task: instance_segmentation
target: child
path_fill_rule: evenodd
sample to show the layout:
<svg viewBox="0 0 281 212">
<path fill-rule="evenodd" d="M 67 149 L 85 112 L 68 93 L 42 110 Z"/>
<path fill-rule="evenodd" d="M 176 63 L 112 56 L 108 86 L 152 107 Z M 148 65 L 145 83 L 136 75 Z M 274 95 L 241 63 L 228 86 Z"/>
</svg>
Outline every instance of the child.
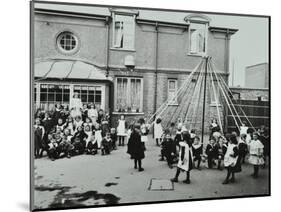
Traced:
<svg viewBox="0 0 281 212">
<path fill-rule="evenodd" d="M 100 127 L 100 124 L 96 123 L 95 130 L 95 137 L 97 141 L 98 148 L 101 148 L 102 136 L 102 131 Z"/>
<path fill-rule="evenodd" d="M 248 147 L 246 143 L 246 141 L 247 135 L 245 134 L 241 134 L 240 137 L 238 144 L 239 155 L 239 159 L 238 160 L 242 163 L 240 164 L 244 164 L 245 162 L 245 158 L 248 152 Z"/>
<path fill-rule="evenodd" d="M 246 122 L 244 122 L 246 121 L 242 122 L 242 126 L 240 126 L 240 136 L 243 134 L 247 134 L 248 127 L 246 126 Z"/>
<path fill-rule="evenodd" d="M 88 117 L 88 105 L 87 104 L 83 104 L 82 115 L 82 120 L 85 122 L 86 117 Z"/>
<path fill-rule="evenodd" d="M 88 141 L 89 142 L 92 135 L 93 134 L 92 129 L 90 125 L 85 125 L 84 130 L 84 131 L 87 136 L 86 143 L 86 147 L 88 145 Z"/>
<path fill-rule="evenodd" d="M 212 119 L 210 126 L 210 140 L 211 138 L 212 137 L 214 132 L 220 131 L 220 129 L 216 119 Z"/>
<path fill-rule="evenodd" d="M 59 144 L 58 148 L 59 150 L 59 154 L 63 153 L 67 158 L 71 158 L 71 152 L 73 151 L 74 147 L 71 143 L 72 135 L 70 135 L 70 131 L 67 129 L 65 129 L 64 132 L 62 139 L 62 140 Z"/>
<path fill-rule="evenodd" d="M 174 140 L 176 135 L 177 130 L 175 126 L 175 124 L 173 121 L 170 125 L 169 129 L 171 136 L 172 140 Z"/>
<path fill-rule="evenodd" d="M 144 150 L 146 150 L 145 144 L 148 140 L 148 135 L 150 126 L 148 126 L 150 125 L 145 123 L 145 119 L 144 118 L 140 118 L 139 121 L 140 125 L 141 139 L 142 145 L 143 143 Z"/>
<path fill-rule="evenodd" d="M 103 139 L 101 143 L 101 154 L 104 155 L 110 154 L 110 150 L 111 142 L 110 134 L 111 133 L 107 132 L 105 137 Z"/>
<path fill-rule="evenodd" d="M 106 135 L 109 131 L 109 119 L 110 117 L 108 113 L 106 113 L 101 120 L 101 124 L 102 136 L 106 136 Z"/>
<path fill-rule="evenodd" d="M 49 158 L 53 161 L 58 158 L 58 155 L 57 150 L 58 144 L 57 144 L 53 134 L 49 133 L 51 134 L 48 134 L 48 143 L 49 141 L 48 145 L 49 149 L 48 150 L 49 154 Z"/>
<path fill-rule="evenodd" d="M 186 180 L 182 181 L 185 182 L 183 183 L 190 184 L 190 172 L 192 168 L 193 161 L 192 148 L 191 149 L 188 143 L 191 142 L 187 139 L 189 138 L 190 140 L 190 136 L 184 136 L 183 134 L 184 141 L 180 142 L 179 145 L 180 146 L 179 159 L 177 167 L 177 171 L 175 177 L 170 181 L 174 182 L 178 182 L 178 178 L 181 170 L 186 172 Z"/>
<path fill-rule="evenodd" d="M 59 118 L 56 126 L 56 129 L 60 128 L 60 131 L 63 132 L 65 127 L 65 123 L 64 125 L 63 120 L 62 118 Z"/>
<path fill-rule="evenodd" d="M 218 139 L 217 147 L 218 155 L 217 160 L 218 158 L 218 164 L 217 168 L 218 170 L 222 170 L 221 166 L 221 162 L 224 161 L 224 156 L 227 150 L 226 140 L 225 140 L 223 136 L 220 136 Z"/>
<path fill-rule="evenodd" d="M 86 126 L 89 126 L 91 131 L 92 131 L 93 127 L 93 123 L 92 123 L 90 118 L 88 117 L 86 117 L 85 120 L 84 124 L 83 122 L 84 130 Z"/>
<path fill-rule="evenodd" d="M 93 124 L 97 124 L 96 123 L 98 117 L 98 113 L 94 104 L 91 104 L 90 109 L 88 111 L 88 116 L 91 120 Z"/>
<path fill-rule="evenodd" d="M 161 150 L 161 154 L 162 158 L 160 159 L 164 160 L 164 156 L 166 158 L 169 168 L 172 168 L 173 156 L 172 158 L 173 150 L 173 142 L 171 138 L 171 134 L 170 136 L 169 131 L 166 131 L 164 137 L 163 142 L 161 144 L 162 149 Z"/>
<path fill-rule="evenodd" d="M 118 120 L 117 133 L 119 140 L 119 146 L 124 146 L 124 142 L 126 135 L 126 123 L 124 115 L 121 115 L 120 119 Z"/>
<path fill-rule="evenodd" d="M 197 166 L 196 166 L 198 170 L 202 170 L 200 169 L 201 157 L 202 159 L 203 146 L 201 142 L 200 143 L 200 138 L 197 136 L 195 136 L 194 139 L 194 141 L 192 145 L 193 159 L 194 163 L 196 161 L 198 161 Z"/>
<path fill-rule="evenodd" d="M 78 126 L 77 131 L 74 135 L 72 139 L 72 143 L 74 146 L 74 153 L 77 154 L 83 154 L 85 151 L 86 144 L 86 140 L 88 136 L 83 130 L 83 127 L 82 126 Z"/>
<path fill-rule="evenodd" d="M 249 151 L 250 155 L 249 159 L 249 163 L 253 165 L 254 169 L 254 173 L 251 176 L 254 178 L 258 178 L 259 166 L 264 164 L 263 153 L 264 146 L 258 138 L 258 134 L 256 131 L 253 135 L 253 140 L 250 142 L 249 147 Z"/>
<path fill-rule="evenodd" d="M 136 123 L 133 128 L 133 129 L 132 133 L 128 142 L 128 155 L 129 153 L 131 155 L 131 159 L 134 159 L 134 168 L 137 169 L 138 167 L 139 172 L 144 171 L 144 170 L 142 167 L 142 159 L 146 158 L 145 157 L 144 152 L 144 147 L 142 142 L 141 139 L 140 124 L 138 123 Z"/>
<path fill-rule="evenodd" d="M 154 124 L 154 137 L 156 142 L 156 146 L 160 146 L 161 141 L 163 133 L 163 128 L 161 122 L 162 122 L 161 118 L 157 118 Z"/>
<path fill-rule="evenodd" d="M 66 129 L 68 129 L 71 135 L 74 135 L 75 131 L 75 127 L 73 123 L 73 118 L 70 116 L 69 116 L 66 121 L 65 128 Z"/>
<path fill-rule="evenodd" d="M 223 182 L 223 184 L 227 184 L 231 182 L 231 183 L 235 182 L 235 172 L 241 171 L 241 167 L 239 171 L 238 168 L 240 166 L 238 160 L 238 150 L 237 143 L 238 145 L 237 139 L 235 135 L 231 135 L 229 141 L 228 147 L 224 157 L 224 165 L 226 169 L 227 167 L 227 174 L 226 178 Z M 229 181 L 229 179 L 231 175 L 231 179 Z"/>
<path fill-rule="evenodd" d="M 209 139 L 209 144 L 207 144 L 206 150 L 205 152 L 207 156 L 208 164 L 208 168 L 211 169 L 215 163 L 215 159 L 216 159 L 218 154 L 217 147 L 215 144 L 215 140 L 212 136 L 210 140 Z"/>
<path fill-rule="evenodd" d="M 112 149 L 115 150 L 117 149 L 116 143 L 117 141 L 117 136 L 116 129 L 115 128 L 111 128 L 110 131 L 110 135 L 112 142 Z"/>
<path fill-rule="evenodd" d="M 37 118 L 35 119 L 34 132 L 34 140 L 35 154 L 35 158 L 39 158 L 41 154 L 40 153 L 41 148 L 42 150 L 43 140 L 43 139 L 45 131 L 43 126 L 41 126 L 41 123 L 39 118 Z"/>
<path fill-rule="evenodd" d="M 98 149 L 97 140 L 95 137 L 95 136 L 93 132 L 89 139 L 86 149 L 87 154 L 90 154 L 94 155 L 98 153 Z"/>
<path fill-rule="evenodd" d="M 83 122 L 81 118 L 81 116 L 76 116 L 74 119 L 74 132 L 78 132 L 77 131 L 78 128 L 83 126 Z"/>
</svg>

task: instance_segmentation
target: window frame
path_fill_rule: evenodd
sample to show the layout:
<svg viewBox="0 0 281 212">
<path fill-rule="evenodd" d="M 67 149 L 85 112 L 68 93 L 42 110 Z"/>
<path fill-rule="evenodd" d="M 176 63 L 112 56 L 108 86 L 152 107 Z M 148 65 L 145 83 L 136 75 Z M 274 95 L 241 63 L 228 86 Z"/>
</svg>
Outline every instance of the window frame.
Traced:
<svg viewBox="0 0 281 212">
<path fill-rule="evenodd" d="M 75 33 L 70 30 L 65 30 L 61 32 L 56 36 L 56 46 L 60 53 L 67 55 L 71 55 L 76 53 L 79 50 L 80 46 L 80 41 L 78 37 Z M 67 35 L 67 34 L 71 35 L 74 38 L 76 45 L 73 49 L 69 50 L 64 49 L 61 45 L 61 40 L 63 36 Z"/>
<path fill-rule="evenodd" d="M 173 78 L 169 78 L 168 80 L 167 89 L 167 98 L 169 105 L 178 105 L 178 98 L 177 98 L 172 102 L 170 104 L 169 96 L 170 98 L 169 94 L 170 96 L 170 84 L 173 80 L 175 83 L 175 89 L 174 93 L 176 93 L 178 90 L 178 79 Z"/>
<path fill-rule="evenodd" d="M 135 14 L 125 13 L 112 12 L 112 17 L 113 21 L 112 22 L 112 40 L 111 49 L 116 50 L 131 51 L 135 51 L 136 31 L 136 16 Z M 132 17 L 133 26 L 132 33 L 133 31 L 133 36 L 132 43 L 131 47 L 124 47 L 124 44 L 123 47 L 118 47 L 116 44 L 115 40 L 116 32 L 115 28 L 117 20 L 116 16 L 123 16 Z M 124 38 L 123 39 L 124 41 Z"/>
<path fill-rule="evenodd" d="M 135 76 L 117 76 L 115 77 L 114 90 L 115 90 L 114 93 L 115 98 L 114 99 L 114 108 L 113 113 L 123 113 L 134 114 L 134 113 L 138 114 L 142 114 L 143 112 L 143 103 L 144 105 L 143 98 L 143 77 Z M 125 110 L 125 112 L 119 111 L 119 108 L 117 108 L 118 88 L 118 79 L 127 79 L 127 90 L 126 88 L 127 96 L 126 102 L 128 106 L 129 105 L 131 101 L 130 96 L 131 80 L 134 79 L 139 79 L 140 81 L 140 107 L 138 112 L 136 111 L 129 111 Z M 129 101 L 129 104 L 128 103 Z"/>
<path fill-rule="evenodd" d="M 188 37 L 188 55 L 193 56 L 202 56 L 208 53 L 208 32 L 209 24 L 208 22 L 200 21 L 191 21 L 189 22 Z M 200 24 L 205 26 L 204 32 L 205 34 L 204 38 L 205 42 L 203 43 L 205 43 L 205 47 L 204 52 L 200 52 L 196 51 L 198 52 L 191 51 L 191 41 L 192 43 L 191 35 L 191 31 L 195 29 L 191 26 L 195 24 Z"/>
</svg>

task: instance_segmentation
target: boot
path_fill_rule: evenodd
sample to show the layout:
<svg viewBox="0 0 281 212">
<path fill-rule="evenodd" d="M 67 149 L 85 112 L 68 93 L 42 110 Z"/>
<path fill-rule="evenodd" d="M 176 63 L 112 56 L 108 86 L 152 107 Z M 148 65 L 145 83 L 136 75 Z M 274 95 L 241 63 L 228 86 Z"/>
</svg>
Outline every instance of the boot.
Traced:
<svg viewBox="0 0 281 212">
<path fill-rule="evenodd" d="M 182 181 L 185 182 L 183 183 L 190 184 L 190 173 L 188 170 L 186 173 L 186 180 Z"/>
</svg>

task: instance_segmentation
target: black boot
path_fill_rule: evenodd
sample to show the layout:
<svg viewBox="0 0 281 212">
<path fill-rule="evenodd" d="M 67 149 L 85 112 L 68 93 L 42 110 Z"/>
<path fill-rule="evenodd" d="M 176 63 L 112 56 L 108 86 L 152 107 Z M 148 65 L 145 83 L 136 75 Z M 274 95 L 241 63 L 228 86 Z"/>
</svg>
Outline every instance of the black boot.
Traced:
<svg viewBox="0 0 281 212">
<path fill-rule="evenodd" d="M 170 180 L 173 182 L 178 182 L 178 178 L 180 173 L 180 169 L 178 167 L 177 170 L 175 177 Z"/>
<path fill-rule="evenodd" d="M 186 180 L 182 181 L 185 182 L 183 183 L 190 184 L 190 173 L 188 170 L 186 173 Z"/>
</svg>

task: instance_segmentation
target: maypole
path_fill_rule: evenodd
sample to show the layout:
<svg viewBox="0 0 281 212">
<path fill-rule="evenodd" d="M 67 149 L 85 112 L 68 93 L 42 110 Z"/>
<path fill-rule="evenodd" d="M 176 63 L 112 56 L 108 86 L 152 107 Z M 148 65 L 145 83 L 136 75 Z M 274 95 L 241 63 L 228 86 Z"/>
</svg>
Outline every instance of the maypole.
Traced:
<svg viewBox="0 0 281 212">
<path fill-rule="evenodd" d="M 202 129 L 201 133 L 202 131 L 201 135 L 202 143 L 204 142 L 204 130 L 205 114 L 205 110 L 206 94 L 206 90 L 207 76 L 208 60 L 209 59 L 207 55 L 205 65 L 205 71 L 204 86 L 203 102 L 202 122 Z"/>
</svg>

